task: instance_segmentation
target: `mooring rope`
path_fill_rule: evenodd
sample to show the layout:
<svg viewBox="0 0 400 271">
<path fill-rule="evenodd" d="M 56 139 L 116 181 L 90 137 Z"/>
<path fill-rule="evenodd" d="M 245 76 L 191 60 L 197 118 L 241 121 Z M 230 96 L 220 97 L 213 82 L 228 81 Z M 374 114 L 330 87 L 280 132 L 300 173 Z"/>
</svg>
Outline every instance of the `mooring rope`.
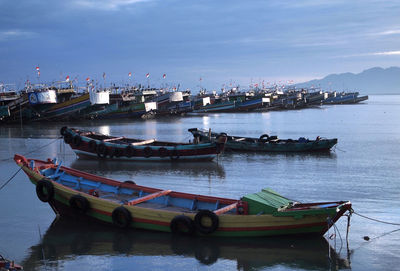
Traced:
<svg viewBox="0 0 400 271">
<path fill-rule="evenodd" d="M 42 148 L 46 147 L 52 144 L 58 140 L 62 138 L 63 137 L 59 137 L 49 143 L 39 147 L 31 151 L 24 154 L 23 155 L 25 156 L 32 153 L 37 151 L 41 149 Z M 12 157 L 10 158 L 8 158 L 0 160 L 1 161 L 6 161 L 11 160 L 14 158 Z"/>
<path fill-rule="evenodd" d="M 352 209 L 352 213 L 353 213 L 357 215 L 366 219 L 368 219 L 376 222 L 392 225 L 400 226 L 400 223 L 396 223 L 390 222 L 385 221 L 372 218 L 358 213 L 353 210 Z"/>
<path fill-rule="evenodd" d="M 20 167 L 13 175 L 10 179 L 5 182 L 0 188 L 1 191 L 15 176 L 20 172 L 22 168 Z"/>
<path fill-rule="evenodd" d="M 341 149 L 335 145 L 334 148 L 335 152 L 336 150 L 336 149 L 342 152 L 346 153 L 346 151 Z"/>
</svg>

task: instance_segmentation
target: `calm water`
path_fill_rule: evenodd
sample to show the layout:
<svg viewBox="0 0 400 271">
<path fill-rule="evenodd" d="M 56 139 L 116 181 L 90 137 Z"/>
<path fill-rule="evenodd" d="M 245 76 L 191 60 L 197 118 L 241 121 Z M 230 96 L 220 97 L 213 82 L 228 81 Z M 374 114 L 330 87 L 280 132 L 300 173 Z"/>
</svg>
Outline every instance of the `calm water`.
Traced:
<svg viewBox="0 0 400 271">
<path fill-rule="evenodd" d="M 0 126 L 0 185 L 9 179 L 18 168 L 10 158 L 16 153 L 24 154 L 28 157 L 42 159 L 60 157 L 64 165 L 123 181 L 133 179 L 137 184 L 194 193 L 234 198 L 269 187 L 289 198 L 301 201 L 351 200 L 356 212 L 381 220 L 400 223 L 400 96 L 371 96 L 367 103 L 355 105 L 325 106 L 319 109 L 282 112 L 230 114 L 219 114 L 150 120 L 43 124 Z M 264 238 L 258 239 L 184 238 L 174 239 L 168 234 L 140 231 L 123 232 L 113 229 L 54 220 L 55 216 L 50 207 L 37 199 L 34 187 L 21 171 L 0 193 L 0 253 L 21 263 L 28 270 L 114 270 L 131 269 L 150 270 L 377 270 L 397 270 L 400 263 L 400 226 L 387 225 L 367 220 L 356 215 L 352 217 L 348 251 L 344 242 L 337 233 L 335 241 L 328 238 Z M 339 141 L 336 149 L 329 154 L 267 154 L 225 153 L 216 162 L 196 163 L 159 164 L 103 162 L 77 159 L 74 153 L 58 139 L 60 127 L 65 125 L 92 130 L 107 134 L 175 141 L 189 141 L 192 135 L 186 129 L 196 127 L 207 128 L 236 135 L 257 137 L 265 133 L 283 138 L 316 137 L 337 137 Z M 343 217 L 337 225 L 343 239 L 345 234 L 347 220 Z M 369 236 L 371 241 L 364 241 L 363 236 Z"/>
</svg>

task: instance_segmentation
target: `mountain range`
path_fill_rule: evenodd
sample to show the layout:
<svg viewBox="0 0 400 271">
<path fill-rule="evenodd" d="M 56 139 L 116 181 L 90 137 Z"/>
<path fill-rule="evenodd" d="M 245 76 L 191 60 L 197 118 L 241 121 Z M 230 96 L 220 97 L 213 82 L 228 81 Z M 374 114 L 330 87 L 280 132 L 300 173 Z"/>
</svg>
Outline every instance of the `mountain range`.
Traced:
<svg viewBox="0 0 400 271">
<path fill-rule="evenodd" d="M 357 91 L 361 94 L 400 94 L 400 67 L 390 67 L 385 69 L 380 67 L 374 67 L 357 74 L 351 73 L 331 74 L 321 79 L 312 80 L 307 82 L 296 84 L 296 87 L 319 87 L 324 90 L 349 91 Z"/>
</svg>

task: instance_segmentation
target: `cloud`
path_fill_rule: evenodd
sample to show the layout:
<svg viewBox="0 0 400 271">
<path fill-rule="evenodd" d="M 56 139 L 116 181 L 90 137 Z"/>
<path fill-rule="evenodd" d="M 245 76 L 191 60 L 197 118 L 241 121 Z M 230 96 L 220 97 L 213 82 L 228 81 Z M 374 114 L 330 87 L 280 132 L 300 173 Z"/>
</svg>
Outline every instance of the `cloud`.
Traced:
<svg viewBox="0 0 400 271">
<path fill-rule="evenodd" d="M 26 39 L 31 38 L 37 34 L 33 32 L 19 30 L 17 29 L 12 29 L 14 30 L 0 31 L 0 41 L 15 40 L 22 39 Z"/>
<path fill-rule="evenodd" d="M 372 56 L 387 56 L 400 55 L 400 51 L 386 51 L 384 52 L 376 52 L 360 54 L 355 54 L 347 55 L 335 56 L 332 58 L 348 58 L 355 57 Z"/>
<path fill-rule="evenodd" d="M 400 34 L 400 29 L 395 29 L 393 30 L 389 30 L 377 33 L 377 35 L 391 35 Z"/>
<path fill-rule="evenodd" d="M 73 2 L 76 7 L 88 9 L 112 10 L 118 10 L 124 7 L 133 5 L 139 3 L 153 1 L 151 0 L 77 0 Z"/>
<path fill-rule="evenodd" d="M 377 52 L 369 54 L 366 55 L 385 55 L 383 56 L 390 55 L 400 55 L 400 51 L 388 51 L 384 52 Z"/>
</svg>

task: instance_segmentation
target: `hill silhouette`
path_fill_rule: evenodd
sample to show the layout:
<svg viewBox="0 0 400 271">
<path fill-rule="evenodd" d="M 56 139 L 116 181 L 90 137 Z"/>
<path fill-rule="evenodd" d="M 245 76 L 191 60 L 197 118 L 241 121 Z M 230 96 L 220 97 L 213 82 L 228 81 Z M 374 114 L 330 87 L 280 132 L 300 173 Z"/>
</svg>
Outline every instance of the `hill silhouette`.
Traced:
<svg viewBox="0 0 400 271">
<path fill-rule="evenodd" d="M 375 67 L 356 74 L 352 73 L 330 74 L 322 79 L 309 81 L 295 85 L 298 87 L 320 87 L 324 90 L 349 91 L 358 91 L 362 94 L 400 94 L 400 67 L 393 67 L 387 68 Z"/>
</svg>

